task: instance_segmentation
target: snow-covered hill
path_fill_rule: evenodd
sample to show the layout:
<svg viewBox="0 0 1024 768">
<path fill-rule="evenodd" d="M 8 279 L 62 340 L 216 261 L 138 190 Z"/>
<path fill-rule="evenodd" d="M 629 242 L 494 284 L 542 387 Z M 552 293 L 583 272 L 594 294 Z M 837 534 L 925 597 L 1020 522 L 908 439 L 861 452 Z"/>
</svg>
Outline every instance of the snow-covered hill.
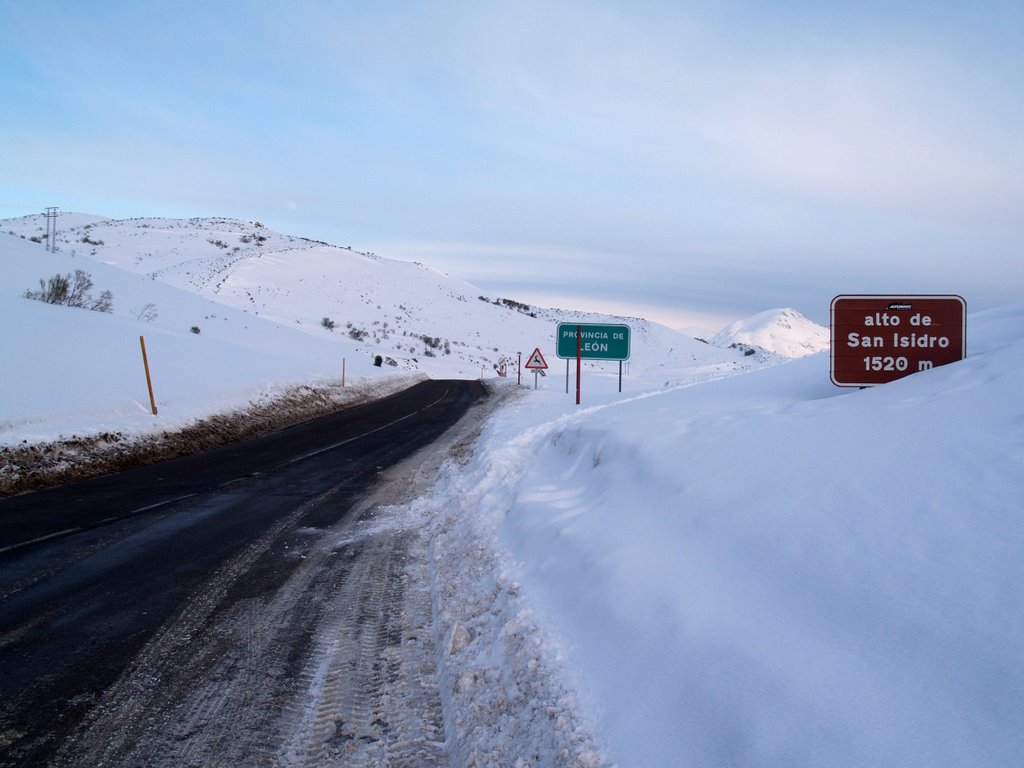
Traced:
<svg viewBox="0 0 1024 768">
<path fill-rule="evenodd" d="M 493 377 L 502 362 L 512 364 L 538 346 L 552 367 L 546 384 L 553 386 L 559 363 L 553 349 L 557 322 L 626 322 L 633 330 L 632 356 L 623 385 L 627 391 L 653 376 L 665 383 L 701 376 L 719 376 L 759 364 L 734 350 L 720 350 L 646 320 L 527 306 L 512 299 L 484 296 L 473 286 L 419 264 L 403 262 L 272 231 L 258 223 L 221 218 L 113 220 L 93 215 L 62 213 L 58 219 L 57 252 L 47 250 L 45 217 L 38 215 L 0 221 L 0 305 L 6 327 L 25 329 L 11 340 L 0 415 L 0 444 L 50 440 L 64 435 L 113 431 L 130 434 L 177 427 L 198 417 L 263 398 L 287 386 L 312 381 L 340 383 L 343 364 L 349 382 L 398 375 L 469 378 Z M 96 291 L 111 290 L 114 312 L 106 314 L 46 305 L 21 298 L 42 279 L 80 269 L 91 275 Z M 139 350 L 139 335 L 146 336 L 159 412 L 151 418 Z M 596 376 L 612 375 L 611 363 L 587 366 Z"/>
<path fill-rule="evenodd" d="M 787 358 L 794 358 L 816 353 L 829 348 L 830 335 L 829 329 L 812 322 L 793 308 L 767 310 L 751 317 L 734 322 L 712 337 L 711 344 L 725 348 L 759 349 Z"/>
</svg>

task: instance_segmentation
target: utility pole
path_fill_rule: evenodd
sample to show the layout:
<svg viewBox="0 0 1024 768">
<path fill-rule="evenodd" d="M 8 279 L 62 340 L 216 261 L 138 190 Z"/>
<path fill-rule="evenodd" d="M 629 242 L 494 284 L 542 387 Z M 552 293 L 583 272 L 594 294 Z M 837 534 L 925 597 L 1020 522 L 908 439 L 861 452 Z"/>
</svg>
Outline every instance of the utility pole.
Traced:
<svg viewBox="0 0 1024 768">
<path fill-rule="evenodd" d="M 56 242 L 58 207 L 47 207 L 45 211 L 46 221 L 46 227 L 47 250 L 53 252 L 57 250 Z"/>
</svg>

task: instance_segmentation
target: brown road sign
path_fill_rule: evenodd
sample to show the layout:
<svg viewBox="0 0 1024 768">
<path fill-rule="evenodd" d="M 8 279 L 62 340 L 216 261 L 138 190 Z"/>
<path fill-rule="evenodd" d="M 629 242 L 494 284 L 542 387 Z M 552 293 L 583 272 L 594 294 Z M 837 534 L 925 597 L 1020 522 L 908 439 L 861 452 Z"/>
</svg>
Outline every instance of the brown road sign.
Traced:
<svg viewBox="0 0 1024 768">
<path fill-rule="evenodd" d="M 831 379 L 835 385 L 863 387 L 886 383 L 913 373 L 960 360 L 966 357 L 966 303 L 962 297 L 954 295 L 842 295 L 834 298 L 831 305 Z"/>
</svg>

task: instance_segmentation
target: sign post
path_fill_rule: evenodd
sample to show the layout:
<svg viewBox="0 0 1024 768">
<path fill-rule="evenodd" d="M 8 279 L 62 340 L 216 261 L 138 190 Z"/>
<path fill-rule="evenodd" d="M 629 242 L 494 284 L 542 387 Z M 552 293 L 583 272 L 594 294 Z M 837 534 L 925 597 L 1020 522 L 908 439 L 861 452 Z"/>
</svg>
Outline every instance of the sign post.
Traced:
<svg viewBox="0 0 1024 768">
<path fill-rule="evenodd" d="M 962 297 L 955 295 L 841 295 L 834 298 L 831 305 L 831 329 L 830 374 L 832 382 L 838 386 L 864 387 L 887 383 L 914 373 L 961 360 L 966 357 L 966 303 Z"/>
<path fill-rule="evenodd" d="M 577 324 L 576 329 L 576 405 L 579 405 L 581 401 L 581 372 L 582 350 L 582 326 Z"/>
<path fill-rule="evenodd" d="M 577 350 L 582 359 L 601 360 L 627 360 L 630 356 L 630 327 L 622 324 L 590 324 L 562 323 L 558 325 L 556 352 L 558 357 L 573 359 L 577 357 Z"/>
<path fill-rule="evenodd" d="M 543 373 L 548 366 L 539 348 L 535 348 L 524 367 L 533 371 L 535 376 L 535 391 L 537 388 L 538 374 L 547 375 Z"/>
<path fill-rule="evenodd" d="M 630 327 L 622 324 L 596 324 L 562 323 L 557 326 L 556 345 L 556 355 L 567 360 L 567 392 L 568 390 L 568 361 L 575 358 L 577 363 L 576 403 L 580 404 L 580 394 L 581 364 L 583 359 L 594 360 L 611 360 L 620 362 L 619 390 L 621 393 L 621 362 L 630 358 Z"/>
</svg>

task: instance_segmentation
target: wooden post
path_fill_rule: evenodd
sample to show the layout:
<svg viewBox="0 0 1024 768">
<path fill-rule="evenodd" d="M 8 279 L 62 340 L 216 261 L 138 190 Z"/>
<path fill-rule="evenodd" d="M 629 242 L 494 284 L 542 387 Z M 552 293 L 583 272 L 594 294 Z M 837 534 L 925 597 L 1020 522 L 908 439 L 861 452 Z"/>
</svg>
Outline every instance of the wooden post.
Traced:
<svg viewBox="0 0 1024 768">
<path fill-rule="evenodd" d="M 148 390 L 151 404 L 151 409 L 154 416 L 158 413 L 155 401 L 148 362 L 144 337 L 140 335 L 140 342 L 146 377 Z"/>
<path fill-rule="evenodd" d="M 343 357 L 342 366 L 342 376 L 341 385 L 344 389 L 345 385 L 346 363 L 346 359 L 347 358 Z"/>
</svg>

